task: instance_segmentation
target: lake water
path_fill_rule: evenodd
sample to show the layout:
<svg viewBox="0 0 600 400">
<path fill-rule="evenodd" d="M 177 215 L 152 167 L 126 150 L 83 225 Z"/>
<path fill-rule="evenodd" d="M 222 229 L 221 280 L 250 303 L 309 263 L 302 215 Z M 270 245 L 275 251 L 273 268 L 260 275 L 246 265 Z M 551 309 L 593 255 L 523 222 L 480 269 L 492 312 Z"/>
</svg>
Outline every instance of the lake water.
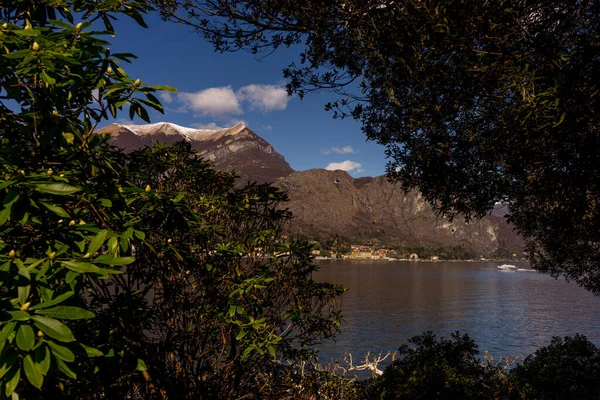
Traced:
<svg viewBox="0 0 600 400">
<path fill-rule="evenodd" d="M 481 353 L 485 347 L 496 358 L 506 355 L 528 354 L 549 343 L 553 336 L 583 334 L 600 346 L 600 299 L 574 284 L 534 272 L 505 272 L 497 270 L 498 262 L 411 262 L 389 261 L 337 261 L 319 261 L 321 269 L 313 276 L 315 280 L 341 284 L 350 289 L 344 294 L 342 305 L 344 320 L 337 341 L 320 345 L 321 360 L 340 359 L 344 353 L 350 352 L 355 356 L 395 350 L 409 338 L 430 329 L 441 336 L 458 330 L 468 334 L 478 343 Z M 528 264 L 517 264 L 521 268 L 528 268 Z"/>
</svg>

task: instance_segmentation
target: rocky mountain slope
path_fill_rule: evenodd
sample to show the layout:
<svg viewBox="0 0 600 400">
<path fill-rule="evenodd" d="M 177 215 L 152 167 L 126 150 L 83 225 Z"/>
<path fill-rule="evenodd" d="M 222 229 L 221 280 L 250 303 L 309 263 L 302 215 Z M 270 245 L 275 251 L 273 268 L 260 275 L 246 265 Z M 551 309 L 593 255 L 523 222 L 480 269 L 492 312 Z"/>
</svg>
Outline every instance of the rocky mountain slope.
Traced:
<svg viewBox="0 0 600 400">
<path fill-rule="evenodd" d="M 131 151 L 158 143 L 172 143 L 183 140 L 190 142 L 193 150 L 200 156 L 214 164 L 217 169 L 225 171 L 236 170 L 240 176 L 240 181 L 244 183 L 248 181 L 272 182 L 279 178 L 289 175 L 293 170 L 281 155 L 275 151 L 273 147 L 243 124 L 238 124 L 230 128 L 215 130 L 211 130 L 188 128 L 165 122 L 144 125 L 129 125 L 113 124 L 96 131 L 111 135 L 110 143 L 126 151 Z"/>
<path fill-rule="evenodd" d="M 287 233 L 302 233 L 311 237 L 328 238 L 338 235 L 353 240 L 377 240 L 383 244 L 393 245 L 424 246 L 434 248 L 462 247 L 474 255 L 488 257 L 502 250 L 505 254 L 523 251 L 523 242 L 513 231 L 502 216 L 494 215 L 467 224 L 459 217 L 452 221 L 436 215 L 418 192 L 404 194 L 399 185 L 391 184 L 384 176 L 354 179 L 346 172 L 317 169 L 295 172 L 280 154 L 267 142 L 242 124 L 219 130 L 202 130 L 182 127 L 171 123 L 158 123 L 146 125 L 126 125 L 114 124 L 97 131 L 112 135 L 111 142 L 127 152 L 157 143 L 171 143 L 182 140 L 188 141 L 196 153 L 213 163 L 217 169 L 227 171 L 236 170 L 240 176 L 241 185 L 249 181 L 271 182 L 288 192 L 290 200 L 286 205 L 295 215 Z"/>
<path fill-rule="evenodd" d="M 295 172 L 275 183 L 289 192 L 290 202 L 286 204 L 295 216 L 290 227 L 290 232 L 303 233 L 309 236 L 327 238 L 336 234 L 350 238 L 369 239 L 376 239 L 385 244 L 398 244 L 403 243 L 409 246 L 428 246 L 434 248 L 442 248 L 463 247 L 475 255 L 489 256 L 495 253 L 499 247 L 512 251 L 522 251 L 522 242 L 501 217 L 484 218 L 467 224 L 462 218 L 456 218 L 452 221 L 436 215 L 418 192 L 411 192 L 405 195 L 399 185 L 390 183 L 385 176 L 355 179 L 343 171 L 330 171 L 319 169 Z"/>
</svg>

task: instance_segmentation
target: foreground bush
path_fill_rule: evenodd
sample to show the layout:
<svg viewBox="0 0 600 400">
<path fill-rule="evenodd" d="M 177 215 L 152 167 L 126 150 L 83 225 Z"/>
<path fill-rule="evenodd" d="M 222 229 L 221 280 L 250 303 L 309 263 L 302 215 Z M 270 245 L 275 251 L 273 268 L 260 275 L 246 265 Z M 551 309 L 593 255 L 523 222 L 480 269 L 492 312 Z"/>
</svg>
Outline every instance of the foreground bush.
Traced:
<svg viewBox="0 0 600 400">
<path fill-rule="evenodd" d="M 397 360 L 385 369 L 382 376 L 355 382 L 355 389 L 363 399 L 508 399 L 514 400 L 561 399 L 600 399 L 600 350 L 583 335 L 562 338 L 554 337 L 550 345 L 539 349 L 511 370 L 511 363 L 502 366 L 487 357 L 482 361 L 477 358 L 477 345 L 466 335 L 454 334 L 448 339 L 438 338 L 430 331 L 409 340 L 410 345 L 400 347 Z"/>
<path fill-rule="evenodd" d="M 305 242 L 279 243 L 278 234 L 291 215 L 280 205 L 287 197 L 267 184 L 235 188 L 233 175 L 220 173 L 192 155 L 188 144 L 158 147 L 126 155 L 107 145 L 107 138 L 94 134 L 95 127 L 128 106 L 129 116 L 149 120 L 146 106 L 162 112 L 162 107 L 153 93 L 166 87 L 150 86 L 128 76 L 121 65 L 135 58 L 131 53 L 112 54 L 104 37 L 114 33 L 111 19 L 125 14 L 144 26 L 143 14 L 150 9 L 146 1 L 54 1 L 3 2 L 0 6 L 0 41 L 3 45 L 0 72 L 0 399 L 189 398 L 283 397 L 302 379 L 292 366 L 313 356 L 312 345 L 337 333 L 340 321 L 336 299 L 344 292 L 341 288 L 313 281 L 309 246 Z"/>
<path fill-rule="evenodd" d="M 553 337 L 551 344 L 538 350 L 533 354 L 529 356 L 508 375 L 513 386 L 512 399 L 600 399 L 600 349 L 581 335 L 576 335 L 572 337 Z"/>
<path fill-rule="evenodd" d="M 491 368 L 486 368 L 477 357 L 478 352 L 477 345 L 468 335 L 452 334 L 449 339 L 438 338 L 431 332 L 427 332 L 421 335 L 408 340 L 412 346 L 406 345 L 401 346 L 398 351 L 398 359 L 385 369 L 383 375 L 365 385 L 365 394 L 368 398 L 377 399 L 488 399 L 493 398 L 499 384 L 498 370 Z"/>
</svg>

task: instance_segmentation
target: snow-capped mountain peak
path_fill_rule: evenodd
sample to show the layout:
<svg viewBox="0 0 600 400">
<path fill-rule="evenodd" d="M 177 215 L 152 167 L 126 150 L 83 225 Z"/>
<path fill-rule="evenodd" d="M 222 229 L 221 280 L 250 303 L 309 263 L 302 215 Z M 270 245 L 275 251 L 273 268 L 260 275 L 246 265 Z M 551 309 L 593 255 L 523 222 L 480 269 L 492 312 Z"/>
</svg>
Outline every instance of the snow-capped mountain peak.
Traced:
<svg viewBox="0 0 600 400">
<path fill-rule="evenodd" d="M 239 172 L 243 180 L 255 180 L 261 182 L 274 182 L 277 178 L 289 175 L 293 170 L 281 155 L 277 153 L 270 144 L 250 130 L 243 122 L 231 127 L 218 129 L 200 129 L 185 127 L 169 122 L 158 122 L 152 124 L 138 125 L 112 124 L 97 131 L 111 136 L 110 143 L 126 151 L 133 151 L 159 143 L 170 144 L 184 140 L 190 143 L 193 153 L 211 162 L 218 168 L 226 171 L 235 170 Z"/>
<path fill-rule="evenodd" d="M 138 125 L 112 124 L 127 130 L 138 136 L 153 135 L 157 132 L 160 132 L 166 135 L 178 135 L 187 141 L 197 140 L 196 141 L 214 140 L 218 137 L 224 135 L 235 135 L 248 128 L 243 122 L 229 128 L 213 129 L 202 129 L 186 127 L 168 122 L 157 122 L 157 123 Z"/>
</svg>

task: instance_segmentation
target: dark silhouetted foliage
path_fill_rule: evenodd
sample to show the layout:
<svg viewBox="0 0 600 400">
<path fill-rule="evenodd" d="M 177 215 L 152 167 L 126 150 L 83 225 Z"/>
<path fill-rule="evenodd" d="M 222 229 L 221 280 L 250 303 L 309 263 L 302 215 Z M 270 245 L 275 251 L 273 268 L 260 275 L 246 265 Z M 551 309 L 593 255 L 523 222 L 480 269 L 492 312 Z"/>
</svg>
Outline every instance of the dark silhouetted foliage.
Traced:
<svg viewBox="0 0 600 400">
<path fill-rule="evenodd" d="M 368 398 L 377 399 L 487 399 L 493 398 L 498 386 L 498 377 L 495 369 L 486 368 L 477 357 L 478 349 L 474 341 L 466 334 L 462 335 L 457 332 L 451 335 L 450 339 L 438 338 L 430 331 L 409 340 L 410 345 L 404 345 L 399 348 L 399 358 L 386 368 L 382 376 L 366 384 L 365 393 Z"/>
<path fill-rule="evenodd" d="M 580 334 L 573 337 L 567 336 L 563 338 L 554 337 L 550 345 L 539 349 L 533 354 L 529 356 L 508 375 L 512 388 L 511 399 L 536 399 L 543 400 L 556 399 L 600 399 L 600 349 Z"/>
</svg>

